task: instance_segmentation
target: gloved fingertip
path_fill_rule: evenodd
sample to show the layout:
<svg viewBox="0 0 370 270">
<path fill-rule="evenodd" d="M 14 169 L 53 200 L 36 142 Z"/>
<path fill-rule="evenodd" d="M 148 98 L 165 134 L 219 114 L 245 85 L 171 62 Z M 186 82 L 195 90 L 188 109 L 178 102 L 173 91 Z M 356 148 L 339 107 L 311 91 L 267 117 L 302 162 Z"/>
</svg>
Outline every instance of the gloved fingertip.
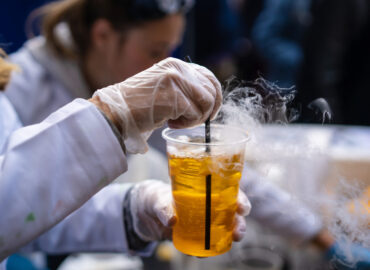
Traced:
<svg viewBox="0 0 370 270">
<path fill-rule="evenodd" d="M 179 126 L 174 120 L 168 120 L 168 122 L 167 123 L 170 128 L 175 129 L 180 128 L 180 124 Z"/>
<path fill-rule="evenodd" d="M 172 216 L 169 220 L 168 225 L 169 227 L 173 227 L 177 222 L 177 217 L 176 216 Z"/>
<path fill-rule="evenodd" d="M 243 239 L 244 235 L 245 237 L 246 229 L 242 230 L 237 230 L 233 231 L 233 241 L 238 242 L 239 242 Z"/>
<path fill-rule="evenodd" d="M 162 224 L 167 227 L 171 227 L 172 226 L 176 223 L 177 219 L 173 212 L 173 209 L 168 207 L 162 209 L 157 215 Z"/>
<path fill-rule="evenodd" d="M 183 128 L 188 126 L 186 119 L 184 116 L 181 116 L 176 119 L 169 119 L 167 122 L 168 126 L 173 129 L 178 129 Z"/>
<path fill-rule="evenodd" d="M 245 220 L 242 216 L 236 216 L 235 219 L 235 224 L 233 232 L 233 241 L 239 242 L 240 241 L 241 241 L 245 234 L 247 230 L 247 228 Z"/>
<path fill-rule="evenodd" d="M 250 202 L 246 195 L 241 191 L 239 191 L 238 200 L 238 202 L 237 213 L 242 216 L 246 216 L 249 215 L 250 212 L 252 207 Z"/>
</svg>

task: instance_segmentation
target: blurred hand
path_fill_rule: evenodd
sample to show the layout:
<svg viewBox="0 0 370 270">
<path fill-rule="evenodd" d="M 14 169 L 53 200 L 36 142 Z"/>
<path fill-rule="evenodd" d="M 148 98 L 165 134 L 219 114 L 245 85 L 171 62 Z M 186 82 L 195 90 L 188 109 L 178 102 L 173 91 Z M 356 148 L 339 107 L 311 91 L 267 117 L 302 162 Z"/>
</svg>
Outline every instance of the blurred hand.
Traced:
<svg viewBox="0 0 370 270">
<path fill-rule="evenodd" d="M 235 242 L 241 241 L 244 236 L 246 232 L 246 227 L 245 216 L 249 215 L 249 214 L 251 210 L 251 204 L 249 200 L 245 194 L 240 188 L 238 193 L 237 210 L 237 214 L 235 217 L 235 224 L 233 232 L 233 241 L 237 241 Z"/>
<path fill-rule="evenodd" d="M 133 226 L 136 234 L 143 240 L 147 242 L 160 240 L 171 239 L 172 235 L 172 231 L 171 227 L 176 223 L 176 216 L 172 204 L 172 199 L 171 186 L 161 181 L 153 180 L 147 180 L 135 185 L 131 191 L 130 198 L 131 213 L 133 220 Z M 243 237 L 246 231 L 246 225 L 244 217 L 249 214 L 251 207 L 249 200 L 243 192 L 239 190 L 237 213 L 235 220 L 233 234 L 233 241 L 240 241 Z"/>
<path fill-rule="evenodd" d="M 202 123 L 209 117 L 213 118 L 217 113 L 221 104 L 222 97 L 221 90 L 221 85 L 214 75 L 207 69 L 198 65 L 184 62 L 174 58 L 167 58 L 148 69 L 129 78 L 123 82 L 96 91 L 91 101 L 98 105 L 119 129 L 124 139 L 125 145 L 129 152 L 134 153 L 144 153 L 147 148 L 146 141 L 153 130 L 161 126 L 168 121 L 169 126 L 175 128 L 183 128 L 193 126 Z"/>
</svg>

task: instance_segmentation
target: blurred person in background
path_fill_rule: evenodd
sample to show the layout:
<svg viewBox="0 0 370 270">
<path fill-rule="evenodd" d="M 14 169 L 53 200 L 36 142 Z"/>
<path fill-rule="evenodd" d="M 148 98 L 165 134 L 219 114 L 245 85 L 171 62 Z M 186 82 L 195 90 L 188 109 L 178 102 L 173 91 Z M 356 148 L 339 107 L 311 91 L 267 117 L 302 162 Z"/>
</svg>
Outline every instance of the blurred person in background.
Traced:
<svg viewBox="0 0 370 270">
<path fill-rule="evenodd" d="M 330 105 L 332 112 L 332 124 L 349 124 L 370 125 L 367 106 L 364 102 L 368 96 L 366 77 L 369 72 L 368 59 L 369 5 L 367 1 L 359 0 L 352 1 L 308 0 L 265 0 L 264 8 L 257 20 L 253 29 L 253 40 L 261 53 L 265 58 L 267 66 L 266 78 L 282 87 L 289 87 L 297 85 L 298 94 L 295 100 L 301 111 L 299 122 L 313 122 L 322 121 L 312 110 L 306 107 L 317 98 L 324 98 Z"/>
<path fill-rule="evenodd" d="M 187 25 L 184 40 L 180 48 L 181 55 L 191 55 L 194 61 L 198 63 L 206 66 L 213 71 L 220 81 L 228 79 L 231 75 L 235 75 L 243 79 L 251 80 L 256 78 L 259 72 L 263 72 L 264 68 L 262 61 L 251 41 L 250 34 L 250 30 L 256 17 L 260 10 L 262 5 L 262 0 L 204 0 L 200 1 L 196 1 L 194 7 L 189 13 L 187 17 Z"/>
<path fill-rule="evenodd" d="M 264 58 L 267 64 L 265 78 L 276 83 L 281 87 L 289 88 L 296 84 L 298 72 L 303 58 L 302 42 L 306 31 L 311 22 L 310 6 L 311 0 L 265 0 L 262 11 L 255 22 L 252 32 L 252 39 L 259 52 Z"/>
<path fill-rule="evenodd" d="M 298 91 L 298 101 L 304 105 L 319 97 L 325 98 L 331 107 L 333 116 L 331 123 L 336 124 L 363 125 L 370 125 L 370 112 L 368 104 L 370 97 L 370 91 L 368 80 L 370 72 L 370 2 L 365 0 L 355 0 L 351 1 L 341 0 L 337 1 L 333 0 L 312 0 L 312 22 L 305 38 L 303 54 L 304 58 L 297 87 Z M 312 121 L 312 115 L 303 114 L 301 121 Z"/>
</svg>

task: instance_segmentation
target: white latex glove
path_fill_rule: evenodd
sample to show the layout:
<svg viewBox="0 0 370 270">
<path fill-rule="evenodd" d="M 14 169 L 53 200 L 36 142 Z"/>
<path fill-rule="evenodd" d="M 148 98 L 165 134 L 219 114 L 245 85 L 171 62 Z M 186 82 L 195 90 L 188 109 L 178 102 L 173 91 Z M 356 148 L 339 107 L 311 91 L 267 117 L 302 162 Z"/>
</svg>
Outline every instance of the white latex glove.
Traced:
<svg viewBox="0 0 370 270">
<path fill-rule="evenodd" d="M 215 117 L 220 107 L 222 98 L 221 85 L 211 71 L 199 65 L 184 62 L 178 59 L 172 58 L 167 58 L 148 69 L 129 78 L 123 82 L 101 89 L 95 92 L 93 97 L 99 97 L 100 101 L 109 107 L 111 114 L 115 119 L 115 122 L 121 132 L 127 150 L 131 153 L 144 153 L 147 149 L 147 145 L 146 141 L 153 130 L 161 126 L 167 121 L 170 127 L 177 128 L 183 128 L 193 126 L 202 123 L 209 117 Z"/>
<path fill-rule="evenodd" d="M 133 221 L 133 226 L 136 234 L 143 240 L 148 242 L 169 239 L 171 239 L 172 233 L 171 227 L 176 223 L 176 218 L 172 203 L 172 199 L 171 186 L 161 181 L 155 180 L 146 180 L 134 186 L 130 195 L 130 208 Z M 240 241 L 244 236 L 246 229 L 245 219 L 242 217 L 249 214 L 251 208 L 251 204 L 245 194 L 240 189 L 239 191 L 237 213 L 235 217 L 235 223 L 233 233 L 233 241 Z"/>
</svg>

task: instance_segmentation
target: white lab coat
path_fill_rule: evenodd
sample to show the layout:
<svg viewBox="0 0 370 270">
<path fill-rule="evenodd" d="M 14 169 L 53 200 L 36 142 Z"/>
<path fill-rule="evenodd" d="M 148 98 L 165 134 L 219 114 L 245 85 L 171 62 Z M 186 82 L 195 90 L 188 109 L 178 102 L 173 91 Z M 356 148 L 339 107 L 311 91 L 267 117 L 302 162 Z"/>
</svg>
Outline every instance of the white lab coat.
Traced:
<svg viewBox="0 0 370 270">
<path fill-rule="evenodd" d="M 10 56 L 11 60 L 22 68 L 22 73 L 14 73 L 8 86 L 6 94 L 14 105 L 23 123 L 28 124 L 36 122 L 42 119 L 52 111 L 56 109 L 78 96 L 87 97 L 91 96 L 77 64 L 73 61 L 61 59 L 55 55 L 47 45 L 43 37 L 37 37 L 27 42 L 23 48 Z M 251 200 L 252 207 L 256 201 L 259 207 L 252 208 L 251 216 L 281 234 L 291 237 L 298 241 L 303 241 L 309 239 L 321 229 L 322 224 L 316 215 L 297 202 L 289 207 L 289 215 L 284 215 L 289 201 L 285 192 L 271 184 L 262 184 L 266 181 L 260 181 L 257 177 L 244 175 L 241 181 L 241 185 Z M 128 170 L 135 173 L 131 175 L 128 180 L 142 180 L 146 178 L 167 179 L 167 163 L 162 156 L 151 148 L 154 153 L 148 162 L 147 158 L 151 155 L 146 155 L 145 159 L 131 163 L 129 158 L 129 167 L 141 167 L 141 170 Z M 60 38 L 70 44 L 67 30 L 62 26 L 63 33 Z M 144 174 L 138 178 L 136 172 Z M 139 166 L 145 163 L 153 166 Z M 129 175 L 124 173 L 123 177 Z"/>
<path fill-rule="evenodd" d="M 17 52 L 9 56 L 10 60 L 20 66 L 21 72 L 14 72 L 6 90 L 5 94 L 11 102 L 24 126 L 40 122 L 53 112 L 76 98 L 87 98 L 91 97 L 92 93 L 87 86 L 78 65 L 75 61 L 62 59 L 55 54 L 46 43 L 44 37 L 37 37 L 29 41 Z M 169 180 L 167 162 L 166 157 L 154 148 L 150 147 L 148 152 L 144 155 L 128 155 L 128 166 L 131 170 L 119 177 L 119 181 L 125 181 L 136 182 L 148 179 Z"/>
<path fill-rule="evenodd" d="M 108 123 L 94 105 L 85 100 L 78 99 L 68 104 L 38 124 L 22 128 L 12 107 L 4 95 L 0 93 L 0 214 L 0 262 L 0 268 L 5 269 L 5 258 L 23 246 L 25 250 L 42 250 L 52 252 L 89 251 L 116 251 L 123 252 L 128 251 L 122 217 L 122 203 L 127 187 L 122 185 L 115 184 L 102 189 L 118 176 L 127 170 L 126 157 Z M 92 200 L 88 199 L 101 190 Z"/>
</svg>

